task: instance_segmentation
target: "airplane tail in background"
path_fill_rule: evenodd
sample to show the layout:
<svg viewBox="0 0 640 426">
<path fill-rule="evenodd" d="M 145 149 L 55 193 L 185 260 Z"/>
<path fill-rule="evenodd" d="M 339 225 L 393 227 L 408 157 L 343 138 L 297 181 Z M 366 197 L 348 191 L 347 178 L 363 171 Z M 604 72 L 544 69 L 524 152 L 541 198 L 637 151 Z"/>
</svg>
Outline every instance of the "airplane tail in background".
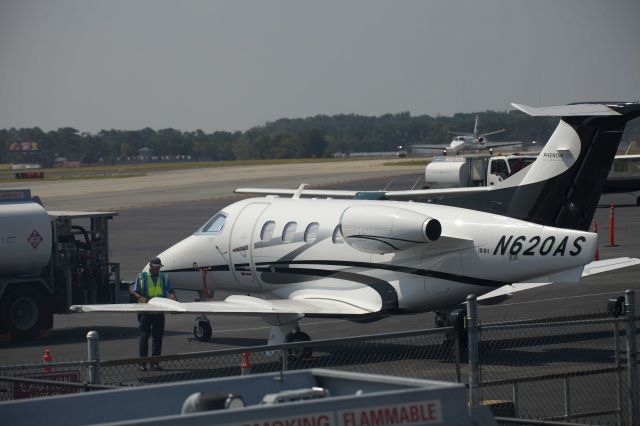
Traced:
<svg viewBox="0 0 640 426">
<path fill-rule="evenodd" d="M 557 128 L 534 163 L 488 191 L 457 198 L 442 200 L 443 204 L 486 211 L 545 225 L 587 231 L 590 227 L 591 222 L 627 122 L 640 116 L 640 102 L 605 102 L 574 104 L 560 107 L 536 108 L 513 104 L 518 109 L 532 116 L 557 116 L 561 118 Z"/>
</svg>

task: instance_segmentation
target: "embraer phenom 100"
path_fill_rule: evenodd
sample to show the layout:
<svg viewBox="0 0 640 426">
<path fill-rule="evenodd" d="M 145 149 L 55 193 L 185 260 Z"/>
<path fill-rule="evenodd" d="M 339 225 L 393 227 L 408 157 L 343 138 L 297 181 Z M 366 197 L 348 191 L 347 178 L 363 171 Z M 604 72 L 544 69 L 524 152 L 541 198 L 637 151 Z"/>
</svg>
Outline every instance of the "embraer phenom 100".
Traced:
<svg viewBox="0 0 640 426">
<path fill-rule="evenodd" d="M 640 263 L 638 258 L 621 258 L 592 262 L 597 249 L 597 235 L 588 231 L 626 123 L 640 114 L 640 103 L 611 102 L 578 104 L 548 108 L 513 105 L 528 114 L 558 116 L 562 119 L 537 159 L 529 166 L 493 187 L 358 193 L 354 191 L 335 191 L 296 189 L 240 189 L 235 192 L 268 194 L 264 197 L 245 199 L 227 206 L 192 235 L 159 254 L 177 289 L 203 289 L 201 270 L 206 270 L 207 286 L 237 292 L 224 300 L 184 303 L 155 297 L 146 304 L 85 305 L 73 306 L 74 311 L 137 312 L 161 311 L 176 313 L 258 315 L 272 326 L 268 344 L 310 339 L 298 326 L 299 319 L 316 316 L 360 319 L 385 314 L 436 311 L 438 323 L 446 323 L 450 311 L 460 306 L 471 293 L 486 301 L 501 300 L 518 291 L 556 282 L 577 282 L 583 276 Z M 198 321 L 195 328 L 200 337 L 209 338 L 212 333 L 207 321 Z M 443 194 L 448 198 L 432 199 Z"/>
</svg>

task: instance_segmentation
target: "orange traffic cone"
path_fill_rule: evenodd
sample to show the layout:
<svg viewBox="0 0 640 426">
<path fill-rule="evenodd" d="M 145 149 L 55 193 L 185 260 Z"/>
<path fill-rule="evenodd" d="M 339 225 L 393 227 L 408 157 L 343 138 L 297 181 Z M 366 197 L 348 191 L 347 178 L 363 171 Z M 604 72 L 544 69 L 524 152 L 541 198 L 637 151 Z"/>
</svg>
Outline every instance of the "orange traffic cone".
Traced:
<svg viewBox="0 0 640 426">
<path fill-rule="evenodd" d="M 48 349 L 44 349 L 44 353 L 42 359 L 44 364 L 49 364 L 53 361 L 52 360 L 51 350 L 47 348 Z M 43 372 L 51 372 L 51 368 L 50 366 L 47 366 L 43 367 Z"/>
<path fill-rule="evenodd" d="M 251 366 L 249 356 L 250 358 L 250 353 L 248 352 L 243 352 L 242 355 L 243 358 L 241 366 L 241 375 L 247 375 L 251 374 Z"/>
</svg>

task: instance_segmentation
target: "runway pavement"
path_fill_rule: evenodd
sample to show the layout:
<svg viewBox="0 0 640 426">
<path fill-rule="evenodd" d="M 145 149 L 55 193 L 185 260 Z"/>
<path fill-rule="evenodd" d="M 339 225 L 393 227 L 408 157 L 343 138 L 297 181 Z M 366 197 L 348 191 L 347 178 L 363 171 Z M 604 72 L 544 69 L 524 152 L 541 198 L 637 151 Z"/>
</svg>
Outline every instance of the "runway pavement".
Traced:
<svg viewBox="0 0 640 426">
<path fill-rule="evenodd" d="M 131 280 L 151 256 L 189 235 L 217 211 L 234 200 L 226 198 L 192 202 L 184 199 L 200 196 L 198 192 L 177 196 L 158 197 L 155 189 L 146 194 L 155 200 L 151 206 L 135 207 L 140 204 L 135 190 L 128 193 L 128 205 L 111 224 L 110 229 L 112 260 L 121 263 L 123 280 Z M 109 314 L 76 314 L 72 315 L 56 315 L 54 329 L 49 337 L 30 342 L 0 343 L 0 364 L 39 362 L 44 348 L 51 348 L 55 360 L 77 360 L 86 358 L 86 333 L 91 330 L 99 331 L 101 341 L 100 350 L 102 360 L 119 359 L 137 356 L 137 323 L 135 315 Z M 608 297 L 623 294 L 626 288 L 639 289 L 640 266 L 588 278 L 579 284 L 560 284 L 520 293 L 501 305 L 480 308 L 480 320 L 485 321 L 519 319 L 586 312 L 602 312 Z M 266 344 L 268 326 L 258 318 L 222 316 L 212 317 L 214 332 L 210 343 L 192 341 L 193 316 L 179 315 L 168 315 L 163 354 L 172 354 L 242 346 Z M 433 326 L 433 314 L 425 314 L 391 317 L 371 324 L 360 324 L 334 319 L 306 319 L 301 322 L 302 328 L 315 339 L 330 338 L 428 328 Z M 640 256 L 640 207 L 629 204 L 616 208 L 616 247 L 607 247 L 609 232 L 608 223 L 609 205 L 597 209 L 596 218 L 600 225 L 600 254 L 602 258 L 621 256 Z M 328 188 L 341 189 L 409 189 L 421 175 L 421 169 L 404 169 L 393 173 L 404 173 L 402 177 L 372 179 L 322 186 Z M 301 180 L 290 176 L 260 180 L 260 184 L 243 180 L 235 186 L 276 186 L 295 187 Z M 371 173 L 348 174 L 343 171 L 338 175 L 323 178 L 345 181 L 371 176 Z M 636 199 L 621 195 L 607 198 L 622 204 Z M 64 208 L 61 200 L 49 195 L 56 208 Z M 219 185 L 213 182 L 193 184 L 198 187 Z M 74 203 L 79 203 L 83 196 L 77 195 Z M 224 299 L 224 293 L 216 296 Z"/>
<path fill-rule="evenodd" d="M 313 185 L 322 185 L 356 179 L 403 174 L 421 167 L 396 165 L 382 165 L 395 162 L 399 164 L 407 160 L 388 158 L 351 161 L 268 165 L 261 166 L 217 167 L 184 170 L 154 171 L 138 177 L 80 180 L 54 181 L 22 181 L 14 183 L 0 183 L 0 189 L 15 188 L 31 189 L 33 195 L 38 195 L 49 210 L 75 210 L 108 211 L 161 204 L 210 200 L 228 197 L 236 187 L 253 186 L 296 188 L 302 183 Z"/>
</svg>

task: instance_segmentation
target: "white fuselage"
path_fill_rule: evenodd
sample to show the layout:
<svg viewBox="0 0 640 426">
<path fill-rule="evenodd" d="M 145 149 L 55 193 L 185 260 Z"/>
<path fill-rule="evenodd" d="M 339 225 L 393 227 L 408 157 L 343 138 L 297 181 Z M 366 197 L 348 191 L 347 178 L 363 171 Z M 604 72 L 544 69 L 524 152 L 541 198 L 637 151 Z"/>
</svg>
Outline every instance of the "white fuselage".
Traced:
<svg viewBox="0 0 640 426">
<path fill-rule="evenodd" d="M 562 281 L 578 281 L 584 265 L 593 260 L 597 244 L 597 235 L 592 233 L 548 227 L 493 214 L 434 204 L 387 201 L 283 198 L 266 197 L 242 200 L 226 207 L 212 226 L 203 228 L 159 255 L 176 288 L 203 289 L 203 275 L 210 290 L 223 289 L 244 294 L 265 293 L 274 298 L 328 298 L 358 305 L 372 312 L 397 308 L 404 311 L 429 311 L 461 303 L 468 294 L 481 295 L 505 284 L 528 281 L 535 282 L 561 277 Z M 417 241 L 404 235 L 420 234 L 420 217 L 437 219 L 441 225 L 441 236 L 434 241 Z M 362 226 L 345 239 L 340 225 L 348 219 L 352 232 L 361 217 Z M 204 276 L 197 267 L 209 270 Z M 373 249 L 362 246 L 371 241 Z M 386 244 L 395 240 L 401 244 Z"/>
</svg>

